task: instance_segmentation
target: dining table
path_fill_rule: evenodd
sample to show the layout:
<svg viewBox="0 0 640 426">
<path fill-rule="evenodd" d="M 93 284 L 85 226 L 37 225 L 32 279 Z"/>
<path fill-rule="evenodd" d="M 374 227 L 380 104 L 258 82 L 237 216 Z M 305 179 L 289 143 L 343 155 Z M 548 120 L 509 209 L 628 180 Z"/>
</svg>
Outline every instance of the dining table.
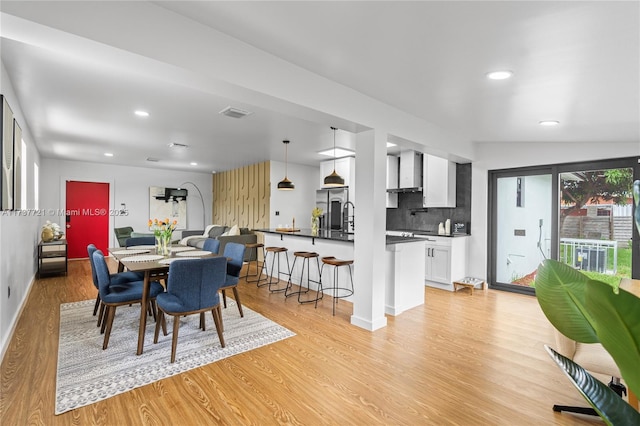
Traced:
<svg viewBox="0 0 640 426">
<path fill-rule="evenodd" d="M 136 355 L 142 355 L 144 348 L 144 341 L 147 317 L 147 310 L 150 287 L 150 283 L 153 281 L 167 280 L 170 264 L 174 261 L 178 261 L 182 259 L 188 259 L 213 257 L 218 255 L 208 251 L 198 250 L 196 248 L 180 245 L 171 245 L 169 256 L 164 256 L 156 253 L 156 249 L 154 245 L 144 246 L 116 247 L 107 249 L 110 253 L 118 262 L 118 272 L 122 272 L 126 269 L 133 272 L 143 273 L 144 275 L 139 328 L 137 350 Z"/>
</svg>

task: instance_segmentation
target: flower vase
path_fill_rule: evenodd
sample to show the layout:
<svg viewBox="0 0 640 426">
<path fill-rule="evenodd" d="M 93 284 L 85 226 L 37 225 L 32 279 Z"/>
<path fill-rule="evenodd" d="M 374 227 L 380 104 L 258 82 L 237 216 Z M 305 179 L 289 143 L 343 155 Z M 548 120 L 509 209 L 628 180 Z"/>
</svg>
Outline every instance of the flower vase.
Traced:
<svg viewBox="0 0 640 426">
<path fill-rule="evenodd" d="M 318 235 L 319 219 L 318 217 L 312 217 L 311 226 L 311 234 L 312 236 L 316 236 Z"/>
<path fill-rule="evenodd" d="M 156 236 L 156 253 L 163 256 L 169 256 L 170 254 L 171 238 L 171 234 L 167 235 L 162 235 Z"/>
</svg>

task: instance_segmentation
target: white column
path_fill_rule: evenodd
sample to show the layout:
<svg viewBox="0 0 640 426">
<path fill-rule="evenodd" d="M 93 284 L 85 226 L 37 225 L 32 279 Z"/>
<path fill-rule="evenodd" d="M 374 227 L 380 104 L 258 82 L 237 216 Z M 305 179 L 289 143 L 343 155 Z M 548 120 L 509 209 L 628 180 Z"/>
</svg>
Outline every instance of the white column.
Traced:
<svg viewBox="0 0 640 426">
<path fill-rule="evenodd" d="M 355 210 L 354 263 L 354 287 L 352 324 L 372 331 L 386 326 L 387 322 L 385 315 L 385 242 L 386 218 L 386 133 L 379 130 L 370 130 L 356 134 L 356 183 L 354 189 L 357 194 L 357 204 Z"/>
</svg>

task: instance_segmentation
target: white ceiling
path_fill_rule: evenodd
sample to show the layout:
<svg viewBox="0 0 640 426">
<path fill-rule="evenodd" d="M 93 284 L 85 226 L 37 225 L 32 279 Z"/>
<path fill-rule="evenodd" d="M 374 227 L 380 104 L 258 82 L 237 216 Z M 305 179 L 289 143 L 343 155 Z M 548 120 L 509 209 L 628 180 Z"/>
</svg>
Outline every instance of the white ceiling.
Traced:
<svg viewBox="0 0 640 426">
<path fill-rule="evenodd" d="M 339 84 L 473 142 L 640 142 L 640 2 L 515 1 L 423 2 L 199 2 L 177 1 L 146 4 L 178 20 L 190 19 L 283 60 Z M 288 108 L 265 108 L 266 104 L 228 96 L 233 91 L 209 89 L 166 78 L 175 66 L 161 60 L 163 43 L 150 37 L 152 21 L 142 23 L 134 29 L 106 16 L 110 4 L 90 2 L 2 2 L 1 57 L 42 156 L 56 158 L 197 171 L 225 170 L 265 160 L 284 160 L 283 139 L 290 139 L 289 161 L 313 165 L 325 158 L 316 153 L 333 145 L 331 125 L 339 126 L 338 145 L 353 148 L 352 135 L 343 130 L 359 130 L 364 127 L 332 115 L 332 111 L 286 113 Z M 90 28 L 100 39 L 83 38 L 82 18 L 93 12 L 106 14 L 101 28 Z M 229 105 L 254 112 L 240 121 L 216 114 Z M 497 69 L 510 69 L 516 74 L 508 81 L 488 81 L 484 73 Z M 150 46 L 158 53 L 145 59 L 138 54 L 142 46 Z M 550 129 L 538 126 L 540 120 L 559 120 L 561 125 Z M 169 149 L 169 142 L 187 143 L 189 149 Z M 132 115 L 137 108 L 151 112 L 147 119 Z M 121 44 L 122 33 L 140 35 Z M 19 32 L 12 17 L 24 18 Z M 160 163 L 147 163 L 146 157 L 160 158 Z M 104 152 L 114 152 L 113 158 L 103 157 Z"/>
</svg>

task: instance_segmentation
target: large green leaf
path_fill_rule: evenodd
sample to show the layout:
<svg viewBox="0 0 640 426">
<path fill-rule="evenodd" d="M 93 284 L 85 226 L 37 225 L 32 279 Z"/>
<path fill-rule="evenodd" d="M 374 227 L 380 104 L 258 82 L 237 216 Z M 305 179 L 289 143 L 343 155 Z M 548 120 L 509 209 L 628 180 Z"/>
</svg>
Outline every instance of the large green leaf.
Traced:
<svg viewBox="0 0 640 426">
<path fill-rule="evenodd" d="M 585 287 L 589 278 L 585 275 L 565 264 L 548 258 L 538 268 L 535 281 L 536 295 L 539 303 L 545 315 L 557 330 L 572 340 L 584 343 L 597 343 L 599 340 L 591 324 L 590 316 L 585 307 Z"/>
<path fill-rule="evenodd" d="M 640 394 L 640 298 L 622 289 L 616 295 L 609 285 L 595 280 L 590 280 L 586 287 L 586 307 L 591 314 L 594 328 L 601 343 L 614 359 L 626 383 L 636 394 Z"/>
<path fill-rule="evenodd" d="M 640 424 L 640 413 L 628 404 L 610 388 L 590 375 L 587 371 L 577 364 L 545 345 L 545 348 L 551 357 L 568 377 L 583 396 L 608 425 L 623 426 L 636 426 Z"/>
</svg>

